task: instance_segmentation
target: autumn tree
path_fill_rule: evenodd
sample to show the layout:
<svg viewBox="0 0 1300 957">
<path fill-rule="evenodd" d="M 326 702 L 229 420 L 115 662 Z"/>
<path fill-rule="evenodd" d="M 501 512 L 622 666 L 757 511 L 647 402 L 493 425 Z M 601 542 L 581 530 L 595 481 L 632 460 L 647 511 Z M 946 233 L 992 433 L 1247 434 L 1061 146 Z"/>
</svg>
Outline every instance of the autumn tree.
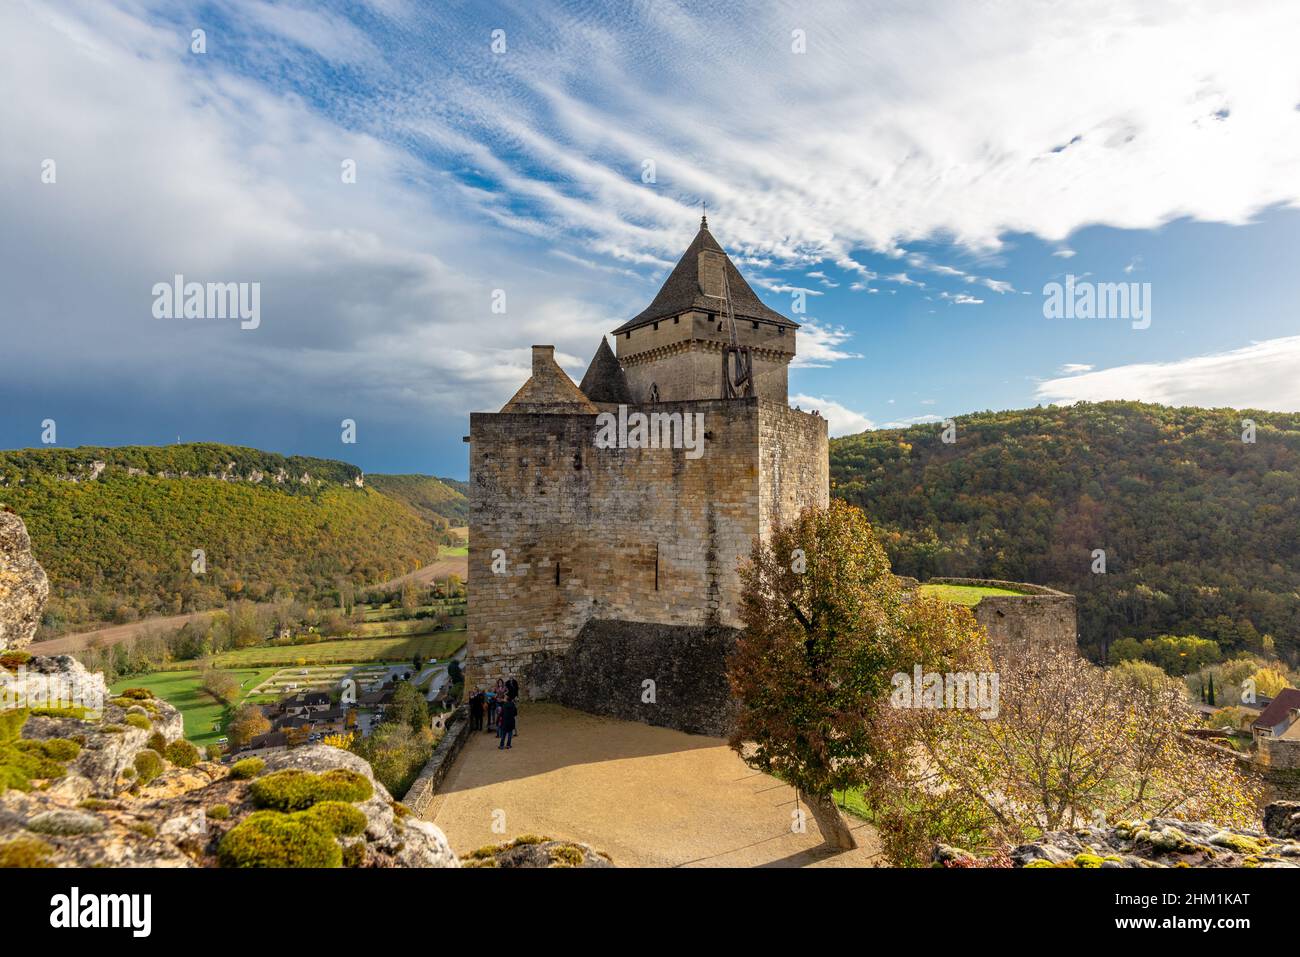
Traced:
<svg viewBox="0 0 1300 957">
<path fill-rule="evenodd" d="M 257 736 L 270 731 L 271 725 L 259 706 L 247 704 L 237 709 L 226 726 L 226 734 L 233 751 Z"/>
<path fill-rule="evenodd" d="M 881 764 L 891 759 L 892 740 L 881 732 L 894 676 L 920 665 L 927 670 L 951 670 L 982 658 L 982 633 L 967 608 L 908 594 L 892 573 L 884 552 L 861 510 L 836 500 L 827 509 L 808 508 L 792 523 L 774 528 L 768 541 L 755 540 L 749 562 L 742 570 L 741 616 L 745 629 L 729 662 L 729 679 L 740 709 L 730 744 L 751 767 L 777 775 L 795 787 L 812 812 L 826 841 L 844 849 L 857 845 L 832 797 L 836 790 L 862 787 Z"/>
<path fill-rule="evenodd" d="M 233 702 L 240 689 L 240 683 L 238 679 L 233 673 L 214 668 L 208 668 L 203 673 L 201 683 L 203 689 L 223 704 L 229 704 Z"/>
</svg>

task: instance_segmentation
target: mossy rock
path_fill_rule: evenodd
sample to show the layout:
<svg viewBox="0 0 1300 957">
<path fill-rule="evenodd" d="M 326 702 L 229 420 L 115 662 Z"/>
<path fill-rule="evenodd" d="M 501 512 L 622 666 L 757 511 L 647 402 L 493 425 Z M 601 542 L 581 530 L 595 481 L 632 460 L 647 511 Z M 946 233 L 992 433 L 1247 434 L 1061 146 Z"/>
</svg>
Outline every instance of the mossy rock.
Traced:
<svg viewBox="0 0 1300 957">
<path fill-rule="evenodd" d="M 126 724 L 139 729 L 147 731 L 152 730 L 152 723 L 146 715 L 134 713 L 130 713 L 125 716 L 124 720 Z"/>
<path fill-rule="evenodd" d="M 167 741 L 160 731 L 154 731 L 149 737 L 146 742 L 146 747 L 161 754 L 167 749 Z"/>
<path fill-rule="evenodd" d="M 1225 831 L 1221 831 L 1209 838 L 1209 843 L 1236 851 L 1244 855 L 1257 856 L 1265 853 L 1267 848 L 1266 843 L 1258 839 Z"/>
<path fill-rule="evenodd" d="M 74 810 L 56 809 L 37 814 L 26 822 L 25 827 L 32 832 L 54 836 L 74 836 L 98 833 L 106 828 L 107 824 L 103 819 L 93 814 Z"/>
<path fill-rule="evenodd" d="M 570 844 L 563 844 L 548 848 L 553 867 L 579 867 L 585 862 L 585 855 L 582 849 Z"/>
<path fill-rule="evenodd" d="M 85 722 L 88 718 L 88 709 L 81 706 L 69 706 L 65 707 L 55 707 L 35 708 L 31 710 L 31 715 L 36 716 L 60 719 L 71 719 Z"/>
<path fill-rule="evenodd" d="M 308 809 L 299 813 L 303 819 L 340 837 L 353 837 L 363 834 L 368 822 L 365 814 L 350 804 L 339 801 L 329 800 L 315 804 Z"/>
<path fill-rule="evenodd" d="M 26 837 L 19 837 L 0 843 L 0 868 L 44 868 L 52 866 L 48 859 L 54 852 L 54 848 L 46 842 L 38 838 Z"/>
<path fill-rule="evenodd" d="M 343 849 L 331 834 L 300 815 L 258 810 L 227 832 L 218 845 L 218 859 L 222 866 L 242 868 L 339 868 L 343 861 Z"/>
<path fill-rule="evenodd" d="M 29 716 L 30 712 L 26 709 L 11 709 L 0 711 L 0 745 L 15 742 L 20 739 L 21 731 Z"/>
<path fill-rule="evenodd" d="M 162 756 L 151 749 L 144 749 L 136 754 L 133 763 L 136 774 L 136 782 L 142 786 L 147 785 L 161 774 L 164 768 Z"/>
<path fill-rule="evenodd" d="M 200 759 L 201 755 L 199 750 L 196 746 L 182 738 L 172 742 L 166 746 L 165 755 L 166 759 L 176 767 L 185 768 L 193 767 Z"/>
<path fill-rule="evenodd" d="M 123 690 L 117 697 L 136 700 L 151 700 L 156 696 L 149 688 L 133 687 Z"/>
<path fill-rule="evenodd" d="M 24 665 L 31 660 L 32 656 L 29 652 L 13 649 L 0 653 L 0 666 L 11 671 L 15 671 L 20 667 Z"/>
<path fill-rule="evenodd" d="M 237 760 L 230 768 L 229 777 L 236 779 L 251 779 L 257 777 L 265 770 L 266 764 L 263 759 L 254 757 Z"/>
<path fill-rule="evenodd" d="M 206 811 L 206 816 L 213 820 L 225 820 L 229 818 L 231 813 L 229 806 L 224 804 L 218 804 L 213 806 Z"/>
<path fill-rule="evenodd" d="M 350 769 L 334 768 L 320 774 L 300 769 L 286 769 L 269 774 L 255 780 L 249 785 L 254 804 L 258 807 L 286 811 L 302 810 L 322 801 L 356 802 L 369 799 L 374 793 L 372 784 L 364 775 Z"/>
</svg>

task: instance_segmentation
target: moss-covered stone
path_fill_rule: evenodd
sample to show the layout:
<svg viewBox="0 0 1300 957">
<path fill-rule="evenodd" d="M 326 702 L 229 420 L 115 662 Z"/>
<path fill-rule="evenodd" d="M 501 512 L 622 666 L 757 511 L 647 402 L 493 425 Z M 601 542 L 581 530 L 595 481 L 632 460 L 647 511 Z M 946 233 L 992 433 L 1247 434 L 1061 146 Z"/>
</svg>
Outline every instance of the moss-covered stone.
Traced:
<svg viewBox="0 0 1300 957">
<path fill-rule="evenodd" d="M 151 749 L 144 749 L 136 754 L 133 763 L 136 774 L 136 780 L 139 785 L 143 786 L 148 784 L 162 773 L 164 767 L 161 755 Z"/>
<path fill-rule="evenodd" d="M 168 761 L 177 767 L 188 768 L 197 764 L 201 756 L 199 750 L 195 745 L 183 739 L 177 739 L 166 746 L 165 756 Z"/>
<path fill-rule="evenodd" d="M 298 814 L 285 814 L 273 811 L 257 811 L 233 828 L 222 838 L 218 848 L 218 857 L 222 866 L 272 868 L 339 867 L 343 860 L 343 850 L 334 836 Z"/>
<path fill-rule="evenodd" d="M 224 804 L 217 804 L 206 810 L 206 816 L 213 820 L 225 820 L 229 818 L 231 813 L 229 806 Z"/>
<path fill-rule="evenodd" d="M 334 768 L 319 774 L 299 769 L 284 769 L 254 780 L 249 787 L 255 806 L 285 811 L 302 810 L 322 801 L 356 802 L 369 799 L 374 794 L 372 784 L 366 777 L 358 772 L 342 768 Z"/>
<path fill-rule="evenodd" d="M 300 813 L 303 819 L 336 835 L 350 837 L 362 834 L 367 827 L 367 819 L 364 813 L 350 804 L 339 801 L 323 801 Z"/>
<path fill-rule="evenodd" d="M 43 868 L 52 866 L 49 860 L 54 851 L 53 847 L 39 838 L 19 837 L 0 843 L 0 868 Z"/>
<path fill-rule="evenodd" d="M 230 768 L 229 777 L 236 779 L 251 779 L 256 777 L 264 771 L 266 766 L 265 761 L 260 758 L 252 757 L 236 761 Z"/>
<path fill-rule="evenodd" d="M 147 731 L 152 728 L 152 723 L 146 715 L 131 713 L 125 716 L 124 720 L 126 724 Z"/>
</svg>

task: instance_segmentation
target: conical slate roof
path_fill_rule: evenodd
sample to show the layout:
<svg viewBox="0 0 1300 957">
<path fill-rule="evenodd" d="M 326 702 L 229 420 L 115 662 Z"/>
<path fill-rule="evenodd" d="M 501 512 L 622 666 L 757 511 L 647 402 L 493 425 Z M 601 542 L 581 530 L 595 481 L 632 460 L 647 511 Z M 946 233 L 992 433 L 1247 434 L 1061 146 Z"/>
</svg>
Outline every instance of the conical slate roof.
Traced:
<svg viewBox="0 0 1300 957">
<path fill-rule="evenodd" d="M 632 404 L 631 393 L 622 368 L 610 347 L 607 340 L 602 336 L 600 344 L 578 388 L 594 403 Z"/>
<path fill-rule="evenodd" d="M 763 304 L 709 231 L 706 220 L 702 218 L 698 233 L 669 276 L 649 307 L 614 331 L 616 335 L 655 321 L 696 310 L 722 315 L 726 310 L 725 301 L 716 287 L 710 290 L 719 295 L 708 295 L 701 274 L 702 264 L 710 259 L 710 254 L 719 258 L 725 272 L 733 311 L 738 318 L 765 321 L 796 329 L 798 324 Z"/>
</svg>

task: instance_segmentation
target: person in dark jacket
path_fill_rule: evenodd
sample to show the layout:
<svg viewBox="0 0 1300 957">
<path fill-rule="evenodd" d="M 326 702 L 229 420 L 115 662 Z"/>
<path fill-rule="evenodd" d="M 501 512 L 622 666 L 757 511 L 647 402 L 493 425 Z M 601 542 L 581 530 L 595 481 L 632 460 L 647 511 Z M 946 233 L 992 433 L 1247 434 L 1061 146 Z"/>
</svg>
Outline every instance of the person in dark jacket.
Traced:
<svg viewBox="0 0 1300 957">
<path fill-rule="evenodd" d="M 483 727 L 483 722 L 485 706 L 485 695 L 481 689 L 476 689 L 469 701 L 470 731 L 481 730 Z"/>
<path fill-rule="evenodd" d="M 499 740 L 498 749 L 510 749 L 516 721 L 517 706 L 513 698 L 507 696 L 505 700 L 499 707 L 497 721 Z"/>
<path fill-rule="evenodd" d="M 519 682 L 512 675 L 506 682 L 507 693 L 512 701 L 516 702 L 516 716 L 515 725 L 513 729 L 514 736 L 518 736 L 519 732 L 518 727 L 517 704 L 519 697 Z"/>
</svg>

